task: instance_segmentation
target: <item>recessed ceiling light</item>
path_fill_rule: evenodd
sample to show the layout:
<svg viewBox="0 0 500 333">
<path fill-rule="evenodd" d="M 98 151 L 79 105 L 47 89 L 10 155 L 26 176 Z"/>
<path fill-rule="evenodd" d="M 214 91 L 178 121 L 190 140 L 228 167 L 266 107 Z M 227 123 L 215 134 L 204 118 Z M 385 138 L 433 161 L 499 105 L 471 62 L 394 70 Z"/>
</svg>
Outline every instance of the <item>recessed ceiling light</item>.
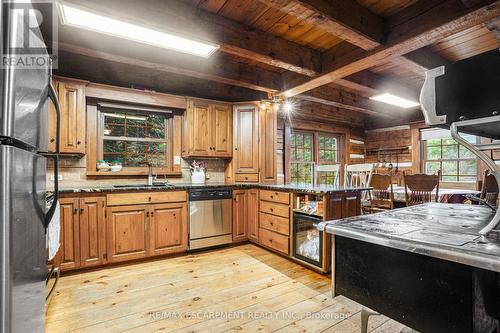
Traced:
<svg viewBox="0 0 500 333">
<path fill-rule="evenodd" d="M 72 26 L 138 42 L 169 49 L 207 58 L 219 48 L 219 46 L 211 43 L 197 41 L 168 33 L 155 30 L 96 14 L 92 12 L 74 7 L 60 2 L 59 6 L 62 24 Z"/>
<path fill-rule="evenodd" d="M 420 104 L 416 102 L 400 97 L 393 95 L 389 93 L 385 93 L 381 94 L 370 97 L 370 99 L 374 100 L 393 105 L 404 108 L 410 108 L 419 106 Z"/>
<path fill-rule="evenodd" d="M 283 106 L 283 110 L 287 113 L 291 113 L 293 110 L 293 104 L 291 102 L 287 101 L 286 101 Z"/>
</svg>

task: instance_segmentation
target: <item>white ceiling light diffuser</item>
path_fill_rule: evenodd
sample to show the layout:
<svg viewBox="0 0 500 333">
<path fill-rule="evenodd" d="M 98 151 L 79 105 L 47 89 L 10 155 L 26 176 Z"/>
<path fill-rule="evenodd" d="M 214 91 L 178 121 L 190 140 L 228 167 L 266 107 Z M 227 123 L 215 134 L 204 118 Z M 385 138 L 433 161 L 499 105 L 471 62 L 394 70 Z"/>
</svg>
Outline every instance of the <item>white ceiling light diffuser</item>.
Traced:
<svg viewBox="0 0 500 333">
<path fill-rule="evenodd" d="M 388 104 L 394 105 L 405 109 L 419 106 L 420 104 L 416 102 L 397 96 L 393 95 L 389 93 L 382 93 L 384 94 L 380 94 L 370 97 L 370 99 L 374 100 Z"/>
<path fill-rule="evenodd" d="M 65 3 L 59 3 L 59 8 L 61 15 L 62 24 L 76 27 L 142 43 L 173 50 L 198 56 L 207 58 L 219 48 L 219 46 L 211 43 L 197 41 L 133 24 L 93 13 L 89 11 L 74 7 Z"/>
</svg>

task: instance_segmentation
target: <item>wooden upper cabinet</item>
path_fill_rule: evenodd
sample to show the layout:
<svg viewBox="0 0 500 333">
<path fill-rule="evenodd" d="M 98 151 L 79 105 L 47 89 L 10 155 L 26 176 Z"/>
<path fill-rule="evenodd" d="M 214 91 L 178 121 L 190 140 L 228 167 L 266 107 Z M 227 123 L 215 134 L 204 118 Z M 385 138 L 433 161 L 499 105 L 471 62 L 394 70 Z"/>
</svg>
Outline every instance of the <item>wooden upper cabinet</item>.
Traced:
<svg viewBox="0 0 500 333">
<path fill-rule="evenodd" d="M 85 111 L 85 84 L 71 81 L 56 81 L 52 83 L 56 91 L 58 96 L 60 108 L 60 153 L 85 154 L 85 126 L 86 122 Z M 49 151 L 55 151 L 56 123 L 56 114 L 53 106 L 51 105 L 49 119 Z"/>
<path fill-rule="evenodd" d="M 260 127 L 261 131 L 260 142 L 260 181 L 263 183 L 277 183 L 277 111 L 273 106 L 269 105 L 266 109 L 260 111 Z"/>
<path fill-rule="evenodd" d="M 258 242 L 259 217 L 259 190 L 255 189 L 247 190 L 247 232 L 249 240 L 253 241 Z"/>
<path fill-rule="evenodd" d="M 234 190 L 233 193 L 233 242 L 244 241 L 248 239 L 247 230 L 247 201 L 246 190 Z"/>
<path fill-rule="evenodd" d="M 62 198 L 59 200 L 60 204 L 60 218 L 61 228 L 60 232 L 61 238 L 61 243 L 57 255 L 54 262 L 63 270 L 75 269 L 80 267 L 80 251 L 79 228 L 79 200 L 71 198 Z"/>
<path fill-rule="evenodd" d="M 236 105 L 234 108 L 234 125 L 234 143 L 233 166 L 235 173 L 259 173 L 259 107 L 255 104 L 250 104 L 248 105 Z"/>
<path fill-rule="evenodd" d="M 214 129 L 212 133 L 212 139 L 213 155 L 221 157 L 230 157 L 232 154 L 232 115 L 231 108 L 227 105 L 213 105 L 211 110 L 212 124 L 212 128 Z"/>
<path fill-rule="evenodd" d="M 129 205 L 127 206 L 116 206 L 107 208 L 107 226 L 106 230 L 107 246 L 107 254 L 108 262 L 117 262 L 147 257 L 149 246 L 148 242 L 149 240 L 148 225 L 149 205 Z"/>
<path fill-rule="evenodd" d="M 149 236 L 150 246 L 150 251 L 149 255 L 157 255 L 187 251 L 188 243 L 187 220 L 187 207 L 186 203 L 173 203 L 171 204 L 161 204 L 151 205 L 150 210 Z"/>
<path fill-rule="evenodd" d="M 185 116 L 184 130 L 186 131 L 183 136 L 183 157 L 232 157 L 232 142 L 231 138 L 232 132 L 231 119 L 232 113 L 229 105 L 212 103 L 202 100 L 189 100 L 188 107 Z"/>
<path fill-rule="evenodd" d="M 105 197 L 90 197 L 88 198 L 81 198 L 79 201 L 79 208 L 80 212 L 79 217 L 79 229 L 80 251 L 80 257 L 81 267 L 86 267 L 100 265 L 105 263 L 106 247 L 105 220 Z"/>
</svg>

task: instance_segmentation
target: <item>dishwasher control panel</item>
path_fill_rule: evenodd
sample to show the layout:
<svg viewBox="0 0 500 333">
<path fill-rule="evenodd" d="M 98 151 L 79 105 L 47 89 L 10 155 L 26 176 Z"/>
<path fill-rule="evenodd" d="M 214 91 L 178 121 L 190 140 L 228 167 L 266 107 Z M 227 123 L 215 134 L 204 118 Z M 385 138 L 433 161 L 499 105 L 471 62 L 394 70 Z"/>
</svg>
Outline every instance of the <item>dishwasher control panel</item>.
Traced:
<svg viewBox="0 0 500 333">
<path fill-rule="evenodd" d="M 189 201 L 202 201 L 211 200 L 232 199 L 232 188 L 212 188 L 208 187 L 208 188 L 197 189 L 193 189 L 189 190 Z"/>
</svg>

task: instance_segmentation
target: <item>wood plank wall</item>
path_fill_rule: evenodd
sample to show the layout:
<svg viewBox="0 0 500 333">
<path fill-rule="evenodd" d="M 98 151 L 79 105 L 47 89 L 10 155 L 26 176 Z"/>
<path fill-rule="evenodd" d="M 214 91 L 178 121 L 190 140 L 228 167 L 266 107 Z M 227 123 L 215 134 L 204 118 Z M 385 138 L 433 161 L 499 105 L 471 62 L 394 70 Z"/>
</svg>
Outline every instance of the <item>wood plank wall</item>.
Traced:
<svg viewBox="0 0 500 333">
<path fill-rule="evenodd" d="M 367 163 L 376 163 L 383 164 L 384 160 L 386 164 L 391 163 L 395 166 L 397 160 L 400 164 L 397 170 L 395 168 L 390 170 L 386 167 L 379 167 L 375 169 L 376 173 L 383 174 L 391 174 L 395 178 L 395 182 L 402 184 L 403 171 L 410 173 L 412 172 L 412 150 L 410 149 L 406 150 L 403 154 L 399 154 L 396 160 L 396 153 L 389 154 L 391 148 L 411 147 L 411 133 L 410 126 L 400 126 L 396 127 L 365 131 L 365 147 L 367 151 L 365 161 Z M 380 152 L 380 155 L 376 153 L 369 153 L 368 150 L 375 150 L 378 149 L 387 149 L 387 152 Z"/>
</svg>

